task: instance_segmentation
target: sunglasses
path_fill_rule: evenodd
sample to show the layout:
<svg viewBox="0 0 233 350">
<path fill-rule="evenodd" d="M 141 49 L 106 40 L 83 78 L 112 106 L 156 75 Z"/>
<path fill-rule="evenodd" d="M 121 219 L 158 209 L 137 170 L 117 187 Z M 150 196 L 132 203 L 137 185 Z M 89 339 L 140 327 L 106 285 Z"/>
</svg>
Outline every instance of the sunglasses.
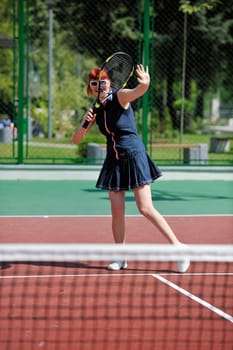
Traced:
<svg viewBox="0 0 233 350">
<path fill-rule="evenodd" d="M 89 83 L 91 87 L 95 87 L 99 85 L 100 82 L 100 87 L 102 85 L 106 85 L 108 81 L 106 80 L 99 80 L 101 81 L 94 80 L 90 80 L 90 83 Z"/>
</svg>

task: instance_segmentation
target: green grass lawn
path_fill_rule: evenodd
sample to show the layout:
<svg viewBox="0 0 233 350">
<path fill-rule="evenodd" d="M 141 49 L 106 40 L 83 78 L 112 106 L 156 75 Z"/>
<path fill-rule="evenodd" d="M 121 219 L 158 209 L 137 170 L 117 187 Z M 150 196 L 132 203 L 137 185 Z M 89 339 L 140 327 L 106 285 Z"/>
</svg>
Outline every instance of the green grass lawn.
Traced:
<svg viewBox="0 0 233 350">
<path fill-rule="evenodd" d="M 24 164 L 76 164 L 91 163 L 91 161 L 83 158 L 78 153 L 78 146 L 72 145 L 71 140 L 69 139 L 49 139 L 32 138 L 28 144 L 25 141 L 24 148 Z M 151 156 L 158 164 L 163 165 L 169 164 L 170 165 L 183 164 L 183 151 L 175 148 L 152 148 L 148 144 L 148 151 Z M 11 163 L 17 163 L 17 158 L 18 150 L 17 141 L 12 144 L 6 144 L 0 143 L 0 164 Z M 231 148 L 229 152 L 219 153 L 208 153 L 208 165 L 233 165 L 233 139 L 231 142 Z M 210 149 L 210 141 L 211 135 L 193 134 L 183 135 L 182 143 L 187 144 L 208 144 Z M 97 137 L 94 135 L 87 138 L 85 142 L 91 142 L 104 143 L 104 137 Z M 156 143 L 179 143 L 179 139 L 173 138 L 175 139 L 156 139 Z M 225 137 L 227 135 L 221 135 Z"/>
</svg>

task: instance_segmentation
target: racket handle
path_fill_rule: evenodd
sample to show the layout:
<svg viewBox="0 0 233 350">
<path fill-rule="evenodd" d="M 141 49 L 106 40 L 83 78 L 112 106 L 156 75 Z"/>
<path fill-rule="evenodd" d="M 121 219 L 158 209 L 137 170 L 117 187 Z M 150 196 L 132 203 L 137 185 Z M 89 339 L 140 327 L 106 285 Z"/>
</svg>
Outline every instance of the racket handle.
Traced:
<svg viewBox="0 0 233 350">
<path fill-rule="evenodd" d="M 88 126 L 90 122 L 89 121 L 86 121 L 82 124 L 82 128 L 87 129 Z M 99 108 L 94 105 L 93 108 L 93 114 L 96 114 L 98 109 Z"/>
<path fill-rule="evenodd" d="M 89 123 L 90 122 L 86 121 L 82 124 L 82 128 L 87 129 L 87 128 L 89 124 Z"/>
</svg>

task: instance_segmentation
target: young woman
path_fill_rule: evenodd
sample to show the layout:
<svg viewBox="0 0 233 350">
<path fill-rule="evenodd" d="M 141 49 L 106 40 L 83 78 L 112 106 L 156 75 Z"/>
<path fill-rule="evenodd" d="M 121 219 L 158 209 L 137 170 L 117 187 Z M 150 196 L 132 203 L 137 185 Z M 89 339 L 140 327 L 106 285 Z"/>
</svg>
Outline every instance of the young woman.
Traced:
<svg viewBox="0 0 233 350">
<path fill-rule="evenodd" d="M 145 148 L 137 132 L 135 124 L 134 114 L 130 103 L 144 94 L 148 89 L 150 82 L 150 78 L 148 67 L 144 68 L 140 63 L 136 68 L 137 79 L 138 83 L 136 87 L 131 89 L 122 89 L 115 91 L 106 99 L 111 89 L 111 82 L 106 72 L 102 75 L 100 99 L 104 101 L 99 109 L 97 114 L 93 114 L 93 109 L 89 108 L 85 114 L 80 125 L 74 133 L 73 138 L 73 143 L 77 144 L 81 142 L 88 131 L 96 121 L 100 131 L 106 136 L 107 148 L 107 155 L 95 187 L 107 190 L 110 198 L 112 217 L 112 230 L 115 243 L 124 243 L 126 239 L 125 230 L 125 191 L 132 189 L 139 212 L 153 224 L 167 239 L 171 244 L 182 244 L 178 239 L 169 225 L 162 215 L 154 208 L 152 200 L 150 185 L 152 182 L 161 176 L 160 170 L 154 163 L 146 152 Z M 98 83 L 99 67 L 90 71 L 88 78 L 88 84 L 87 91 L 88 95 L 98 96 Z M 107 268 L 111 270 L 118 270 L 127 268 L 127 261 L 114 261 Z M 183 273 L 189 268 L 189 261 L 180 261 L 178 264 L 178 271 Z M 83 122 L 89 122 L 87 129 L 83 128 Z"/>
</svg>

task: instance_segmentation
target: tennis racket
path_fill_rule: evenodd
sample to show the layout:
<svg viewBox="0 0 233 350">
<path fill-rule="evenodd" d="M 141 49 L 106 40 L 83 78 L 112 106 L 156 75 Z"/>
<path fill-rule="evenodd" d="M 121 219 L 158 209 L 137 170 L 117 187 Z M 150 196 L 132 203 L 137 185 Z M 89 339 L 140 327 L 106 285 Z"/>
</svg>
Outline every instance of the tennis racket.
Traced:
<svg viewBox="0 0 233 350">
<path fill-rule="evenodd" d="M 134 71 L 134 66 L 133 61 L 130 55 L 124 52 L 117 52 L 109 56 L 102 65 L 99 73 L 98 80 L 99 81 L 98 88 L 98 93 L 97 98 L 93 106 L 93 113 L 96 114 L 101 105 L 102 102 L 106 101 L 113 92 L 114 91 L 125 87 L 132 76 Z M 111 86 L 113 90 L 109 93 L 104 100 L 100 101 L 99 97 L 102 90 L 100 82 L 102 80 L 102 76 L 103 72 L 107 73 L 111 82 Z M 87 121 L 85 121 L 82 126 L 82 127 L 86 129 L 90 123 Z"/>
</svg>

